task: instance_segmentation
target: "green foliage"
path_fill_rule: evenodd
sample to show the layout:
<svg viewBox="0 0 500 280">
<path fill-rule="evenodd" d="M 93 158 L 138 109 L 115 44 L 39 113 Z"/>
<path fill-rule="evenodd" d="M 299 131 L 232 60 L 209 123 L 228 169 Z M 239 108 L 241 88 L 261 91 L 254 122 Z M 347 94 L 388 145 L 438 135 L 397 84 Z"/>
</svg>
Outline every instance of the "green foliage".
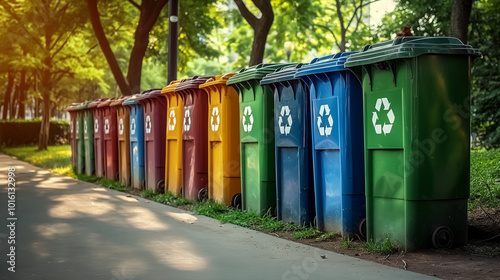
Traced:
<svg viewBox="0 0 500 280">
<path fill-rule="evenodd" d="M 475 150 L 471 151 L 471 169 L 470 190 L 469 209 L 475 209 L 481 206 L 482 207 L 496 208 L 500 207 L 500 150 L 487 150 L 483 149 L 481 150 Z"/>
<path fill-rule="evenodd" d="M 140 196 L 144 198 L 152 198 L 158 194 L 156 193 L 154 193 L 156 192 L 150 189 L 146 189 L 141 192 Z"/>
<path fill-rule="evenodd" d="M 296 232 L 293 234 L 293 238 L 298 239 L 309 239 L 314 238 L 318 236 L 322 235 L 322 232 L 313 227 L 309 227 L 301 231 Z"/>
<path fill-rule="evenodd" d="M 389 254 L 398 252 L 402 247 L 397 241 L 392 241 L 388 238 L 384 238 L 386 239 L 380 241 L 376 241 L 370 240 L 363 244 L 363 248 L 369 251 L 369 252 L 373 252 L 383 254 Z"/>
<path fill-rule="evenodd" d="M 28 162 L 34 165 L 48 170 L 52 172 L 57 171 L 61 171 L 63 175 L 69 176 L 75 178 L 77 177 L 72 170 L 71 165 L 71 149 L 70 145 L 58 145 L 56 146 L 49 146 L 47 150 L 40 151 L 34 146 L 5 147 L 1 147 L 0 151 L 8 155 L 13 156 L 20 160 Z"/>
<path fill-rule="evenodd" d="M 340 243 L 344 248 L 349 249 L 352 247 L 352 243 L 354 240 L 355 239 L 351 238 L 349 236 L 344 238 L 340 241 Z"/>
<path fill-rule="evenodd" d="M 183 197 L 179 197 L 174 195 L 170 192 L 166 191 L 168 192 L 164 194 L 157 194 L 153 197 L 153 201 L 163 204 L 173 206 L 175 207 L 183 205 L 191 204 L 194 202 Z"/>
<path fill-rule="evenodd" d="M 330 233 L 325 233 L 315 239 L 318 241 L 325 241 L 329 239 L 335 238 L 336 236 L 340 236 L 340 233 L 334 232 L 328 232 Z"/>
</svg>

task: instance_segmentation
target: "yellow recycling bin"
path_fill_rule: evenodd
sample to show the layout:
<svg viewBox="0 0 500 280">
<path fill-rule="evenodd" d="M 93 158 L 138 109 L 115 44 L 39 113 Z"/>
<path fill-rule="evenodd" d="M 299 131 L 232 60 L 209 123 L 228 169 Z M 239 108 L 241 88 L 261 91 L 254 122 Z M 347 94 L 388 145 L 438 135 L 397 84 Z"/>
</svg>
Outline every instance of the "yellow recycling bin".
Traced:
<svg viewBox="0 0 500 280">
<path fill-rule="evenodd" d="M 200 85 L 200 88 L 206 91 L 208 95 L 209 106 L 208 117 L 208 144 L 209 150 L 208 155 L 209 167 L 208 171 L 209 183 L 208 187 L 209 193 L 209 198 L 217 202 L 236 207 L 240 207 L 241 203 L 240 151 L 239 118 L 239 101 L 238 94 L 232 87 L 226 86 L 227 80 L 237 73 L 231 73 L 217 76 Z"/>
<path fill-rule="evenodd" d="M 166 139 L 165 162 L 165 192 L 167 190 L 176 195 L 180 195 L 182 191 L 182 135 L 183 113 L 183 101 L 180 95 L 174 91 L 177 86 L 182 80 L 176 80 L 178 81 L 173 81 L 167 86 L 163 88 L 161 92 L 167 99 L 167 120 Z"/>
</svg>

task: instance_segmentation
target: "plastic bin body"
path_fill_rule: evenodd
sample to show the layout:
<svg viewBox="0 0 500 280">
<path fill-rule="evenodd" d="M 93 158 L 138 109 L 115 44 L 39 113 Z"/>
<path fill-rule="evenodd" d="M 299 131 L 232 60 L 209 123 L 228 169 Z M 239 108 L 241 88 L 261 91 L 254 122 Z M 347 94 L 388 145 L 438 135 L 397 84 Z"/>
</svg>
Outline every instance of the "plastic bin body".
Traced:
<svg viewBox="0 0 500 280">
<path fill-rule="evenodd" d="M 117 143 L 118 163 L 118 167 L 119 181 L 126 186 L 130 185 L 131 172 L 130 167 L 130 123 L 129 108 L 126 106 L 122 106 L 123 102 L 129 98 L 125 96 L 114 101 L 109 105 L 116 110 L 117 126 Z"/>
<path fill-rule="evenodd" d="M 237 207 L 241 205 L 240 147 L 239 122 L 239 101 L 238 94 L 235 89 L 226 85 L 227 80 L 235 74 L 233 73 L 214 77 L 199 87 L 208 93 L 208 197 L 216 202 Z"/>
<path fill-rule="evenodd" d="M 365 197 L 363 131 L 363 115 L 362 90 L 359 81 L 348 69 L 344 68 L 344 62 L 353 53 L 339 53 L 315 59 L 310 63 L 298 70 L 296 76 L 304 80 L 308 85 L 310 90 L 311 110 L 311 128 L 317 226 L 320 231 L 339 232 L 344 236 L 352 235 L 358 232 L 359 226 L 365 218 Z"/>
<path fill-rule="evenodd" d="M 274 94 L 274 120 L 275 142 L 276 176 L 277 216 L 280 220 L 306 226 L 312 225 L 315 215 L 313 169 L 311 149 L 311 134 L 309 96 L 308 87 L 303 80 L 294 77 L 297 69 L 304 65 L 300 64 L 283 67 L 265 76 L 261 81 L 261 85 L 269 86 Z"/>
<path fill-rule="evenodd" d="M 85 171 L 85 154 L 84 137 L 83 122 L 84 124 L 83 117 L 83 110 L 80 110 L 81 104 L 73 105 L 71 110 L 75 113 L 75 125 L 74 129 L 75 133 L 75 145 L 76 159 L 75 157 L 76 163 L 76 174 L 83 174 Z"/>
<path fill-rule="evenodd" d="M 470 114 L 463 114 L 470 111 L 470 71 L 471 57 L 480 56 L 479 52 L 453 38 L 404 37 L 365 47 L 363 51 L 347 60 L 346 65 L 355 72 L 362 82 L 364 98 L 364 126 L 366 173 L 367 228 L 368 239 L 381 240 L 388 237 L 401 243 L 408 250 L 431 247 L 444 248 L 467 243 L 467 200 L 469 196 L 470 172 Z"/>
<path fill-rule="evenodd" d="M 129 128 L 130 138 L 130 158 L 131 180 L 131 186 L 136 189 L 142 190 L 145 185 L 145 175 L 144 136 L 144 111 L 141 104 L 136 100 L 138 95 L 134 95 L 123 102 L 123 106 L 128 106 L 129 110 L 130 124 Z"/>
<path fill-rule="evenodd" d="M 172 81 L 168 86 L 163 88 L 161 92 L 167 100 L 167 125 L 166 134 L 165 157 L 165 189 L 176 195 L 181 195 L 182 191 L 182 142 L 183 120 L 183 101 L 181 95 L 173 91 L 182 80 L 178 80 L 176 81 Z"/>
<path fill-rule="evenodd" d="M 119 180 L 119 176 L 118 153 L 118 143 L 117 120 L 117 115 L 115 107 L 110 107 L 110 104 L 116 99 L 111 99 L 102 102 L 98 105 L 98 109 L 102 112 L 103 118 L 103 144 L 104 166 L 104 173 L 106 178 L 113 180 Z"/>
<path fill-rule="evenodd" d="M 77 159 L 76 140 L 76 126 L 77 112 L 73 110 L 73 106 L 77 105 L 77 103 L 73 103 L 66 109 L 70 114 L 70 141 L 72 157 L 72 166 L 76 168 L 77 164 Z"/>
<path fill-rule="evenodd" d="M 85 161 L 85 173 L 87 176 L 91 176 L 95 174 L 95 165 L 94 142 L 94 128 L 93 126 L 94 122 L 92 110 L 88 109 L 83 109 L 83 135 L 84 139 Z"/>
<path fill-rule="evenodd" d="M 182 157 L 183 185 L 182 192 L 184 197 L 194 200 L 199 200 L 203 199 L 204 193 L 208 187 L 208 100 L 207 93 L 203 90 L 199 88 L 199 85 L 204 83 L 213 76 L 195 76 L 181 82 L 174 91 L 182 96 L 184 109 L 183 110 L 184 120 L 182 124 L 183 129 L 182 136 Z"/>
<path fill-rule="evenodd" d="M 103 144 L 104 140 L 104 134 L 103 129 L 104 125 L 103 116 L 103 110 L 98 109 L 98 105 L 102 102 L 108 99 L 97 99 L 90 102 L 87 108 L 92 111 L 93 119 L 93 133 L 94 137 L 93 141 L 94 151 L 94 156 L 95 164 L 94 162 L 95 171 L 95 175 L 99 177 L 104 177 L 104 157 L 105 157 Z"/>
<path fill-rule="evenodd" d="M 260 81 L 265 75 L 273 72 L 278 68 L 284 66 L 284 64 L 261 64 L 243 69 L 228 80 L 227 84 L 235 88 L 239 95 L 240 129 L 241 186 L 242 196 L 242 209 L 260 214 L 264 214 L 268 211 L 273 214 L 275 210 L 276 204 L 275 165 L 274 113 L 273 94 L 269 87 L 260 85 Z"/>
<path fill-rule="evenodd" d="M 161 94 L 161 90 L 151 90 L 140 95 L 137 99 L 142 105 L 144 112 L 144 132 L 145 178 L 145 188 L 150 189 L 161 194 L 165 192 L 165 186 L 164 182 L 165 176 L 165 148 L 167 103 L 165 99 Z"/>
</svg>

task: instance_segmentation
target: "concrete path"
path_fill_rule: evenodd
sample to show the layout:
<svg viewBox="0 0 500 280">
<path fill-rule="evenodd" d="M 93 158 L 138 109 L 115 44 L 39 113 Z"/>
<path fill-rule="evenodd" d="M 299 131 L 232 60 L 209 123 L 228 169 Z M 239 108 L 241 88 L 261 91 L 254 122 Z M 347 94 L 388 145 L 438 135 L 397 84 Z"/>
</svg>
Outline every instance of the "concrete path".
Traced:
<svg viewBox="0 0 500 280">
<path fill-rule="evenodd" d="M 4 224 L 0 229 L 0 279 L 54 279 L 77 280 L 104 279 L 108 280 L 157 279 L 294 279 L 431 279 L 426 276 L 369 262 L 292 242 L 251 230 L 227 224 L 222 225 L 219 221 L 146 200 L 49 172 L 0 154 L 0 224 Z M 8 168 L 15 166 L 15 211 L 13 216 L 8 216 Z M 15 272 L 9 272 L 11 253 L 9 241 L 15 240 Z M 15 222 L 15 229 L 11 231 L 7 225 Z"/>
</svg>

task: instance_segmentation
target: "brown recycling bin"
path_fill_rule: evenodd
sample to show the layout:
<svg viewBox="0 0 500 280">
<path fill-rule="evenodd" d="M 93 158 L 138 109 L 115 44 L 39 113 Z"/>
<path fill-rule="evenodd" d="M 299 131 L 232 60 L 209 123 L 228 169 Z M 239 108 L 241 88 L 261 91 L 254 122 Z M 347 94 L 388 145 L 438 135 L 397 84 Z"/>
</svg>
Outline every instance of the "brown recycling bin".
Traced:
<svg viewBox="0 0 500 280">
<path fill-rule="evenodd" d="M 102 112 L 103 118 L 103 144 L 104 166 L 104 173 L 106 178 L 113 180 L 119 180 L 118 169 L 118 158 L 117 119 L 116 108 L 109 106 L 116 99 L 114 98 L 102 102 L 97 105 L 98 109 Z"/>
</svg>

